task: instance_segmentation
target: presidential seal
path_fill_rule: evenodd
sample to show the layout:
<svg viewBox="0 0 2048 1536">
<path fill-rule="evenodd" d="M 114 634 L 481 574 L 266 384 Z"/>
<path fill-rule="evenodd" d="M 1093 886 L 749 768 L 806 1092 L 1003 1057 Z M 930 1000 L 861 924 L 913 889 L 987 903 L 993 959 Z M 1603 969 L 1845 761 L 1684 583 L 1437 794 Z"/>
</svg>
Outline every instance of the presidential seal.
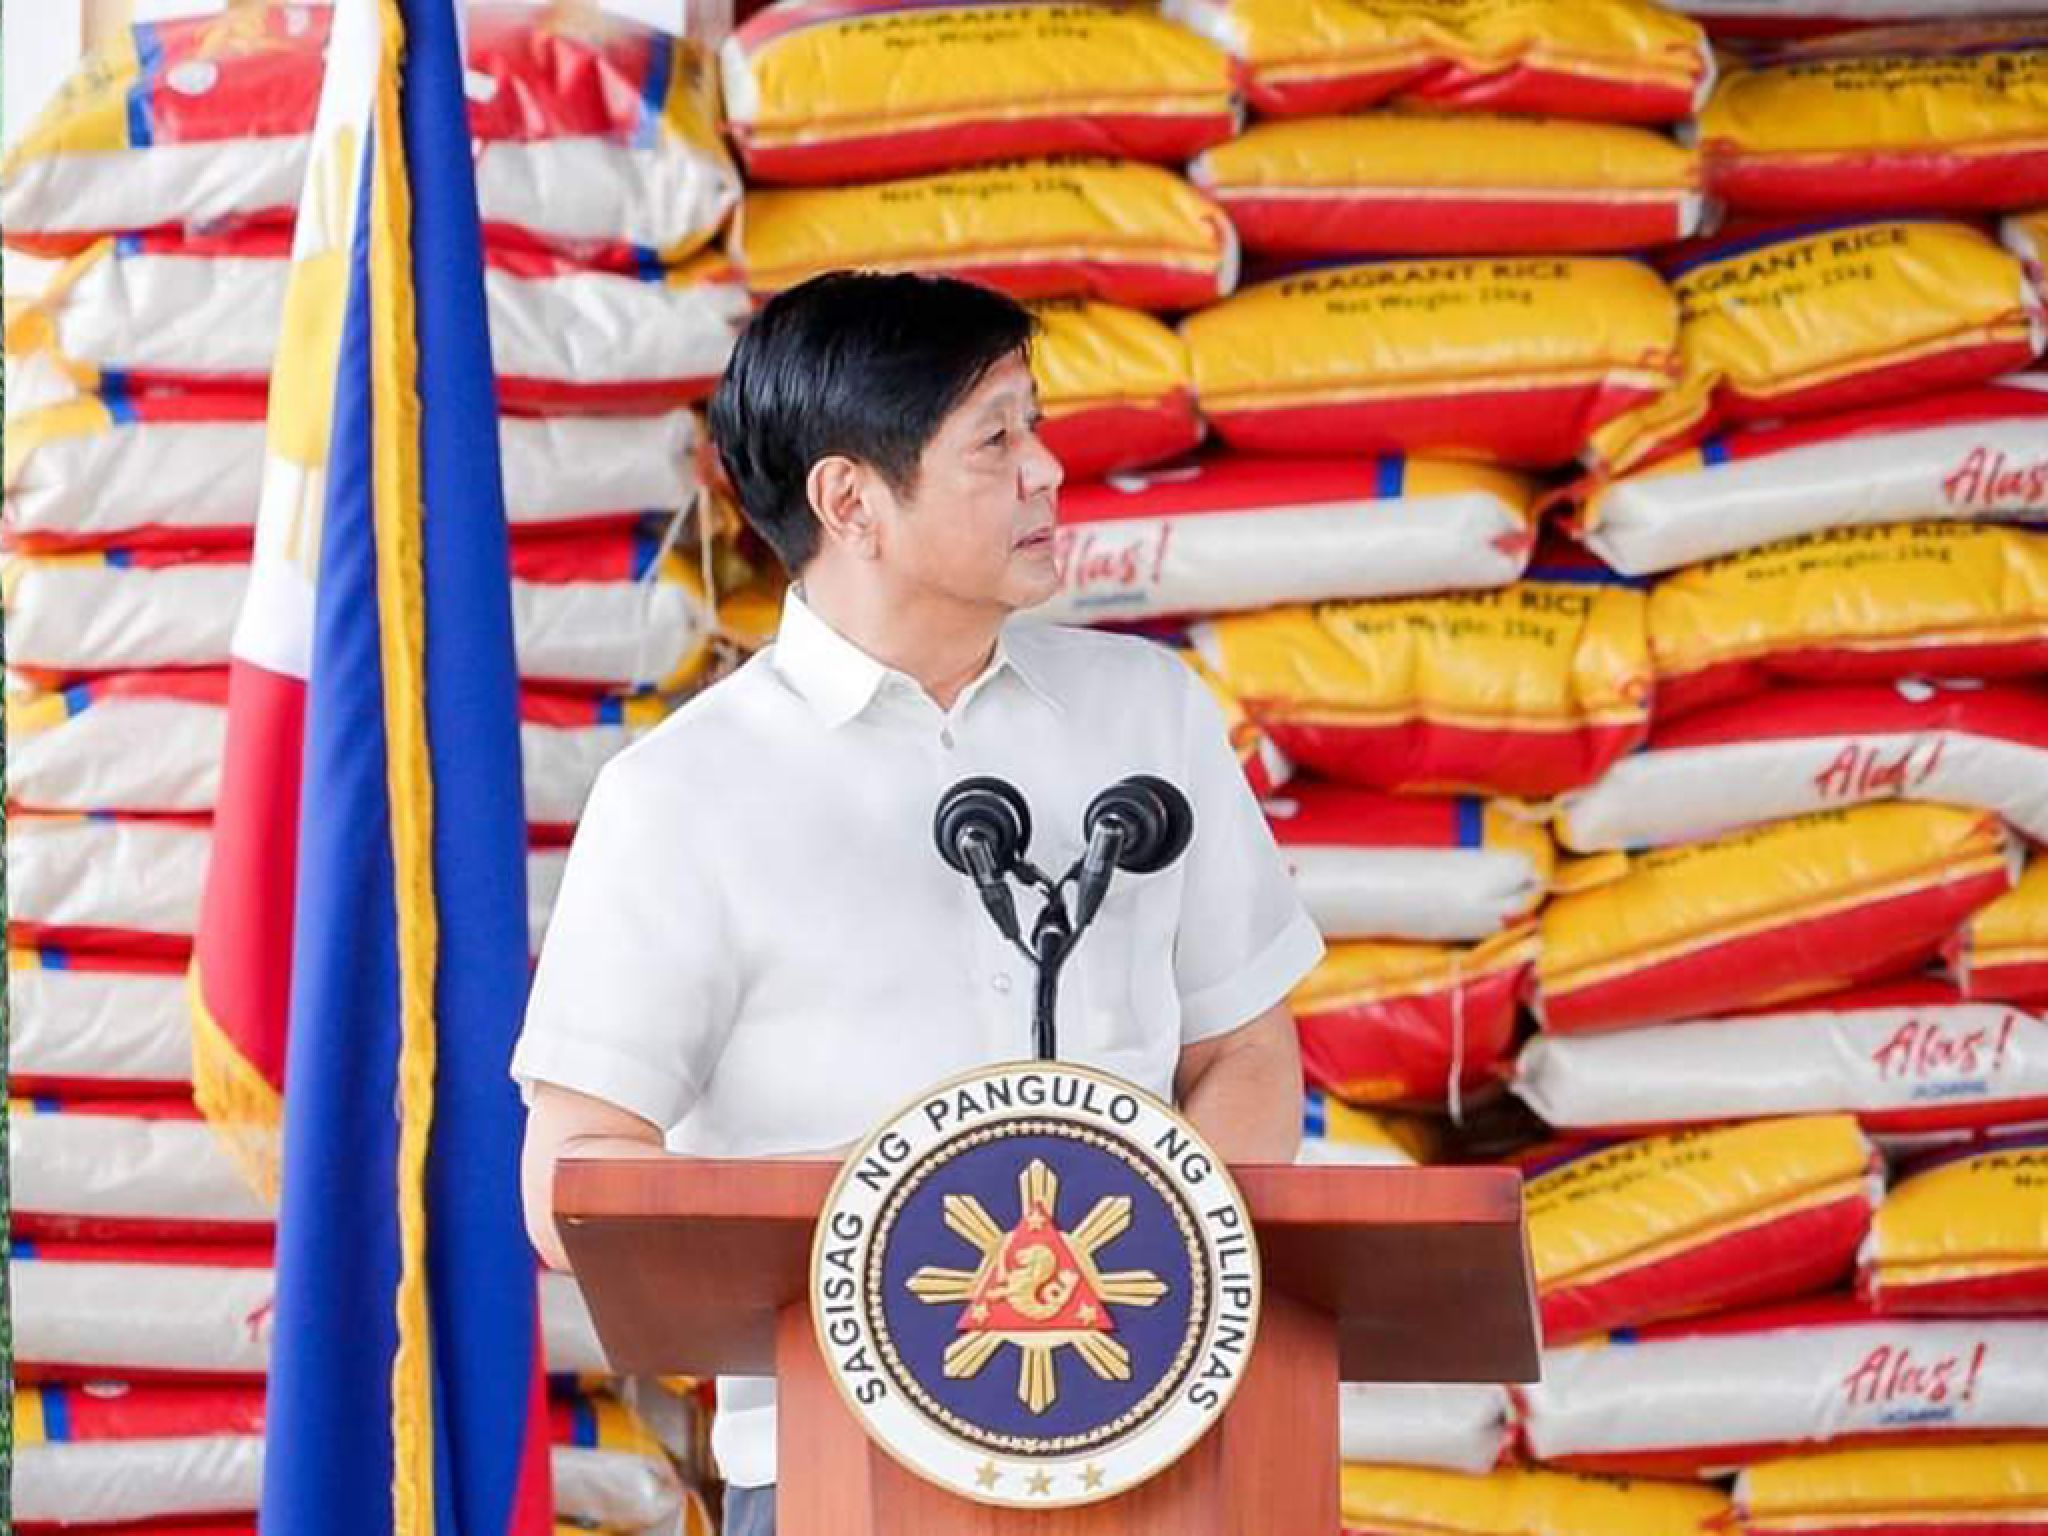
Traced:
<svg viewBox="0 0 2048 1536">
<path fill-rule="evenodd" d="M 1223 1164 L 1177 1112 L 1141 1090 L 1086 1067 L 1043 1061 L 981 1069 L 931 1089 L 875 1131 L 845 1162 L 817 1224 L 810 1300 L 820 1349 L 849 1407 L 881 1448 L 918 1475 L 973 1500 L 1011 1507 L 1059 1507 L 1114 1497 L 1171 1465 L 1219 1418 L 1248 1362 L 1259 1318 L 1259 1261 L 1246 1206 Z"/>
</svg>

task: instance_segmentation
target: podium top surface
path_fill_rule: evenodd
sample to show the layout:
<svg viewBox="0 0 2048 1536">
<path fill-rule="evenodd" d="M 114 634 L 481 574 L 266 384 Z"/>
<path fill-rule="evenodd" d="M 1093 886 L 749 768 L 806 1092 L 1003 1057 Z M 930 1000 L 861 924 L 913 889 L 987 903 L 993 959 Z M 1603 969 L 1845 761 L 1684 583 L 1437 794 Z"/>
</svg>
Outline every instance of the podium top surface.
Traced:
<svg viewBox="0 0 2048 1536">
<path fill-rule="evenodd" d="M 1231 1169 L 1257 1226 L 1265 1285 L 1333 1316 L 1338 1324 L 1340 1378 L 1349 1381 L 1516 1382 L 1536 1379 L 1539 1347 L 1533 1287 L 1522 1226 L 1519 1174 L 1504 1168 L 1377 1168 L 1240 1165 Z M 566 1159 L 558 1166 L 554 1202 L 561 1234 L 614 1370 L 697 1375 L 773 1373 L 776 1314 L 806 1293 L 813 1226 L 839 1168 L 835 1161 L 732 1161 L 656 1156 L 630 1159 Z"/>
</svg>

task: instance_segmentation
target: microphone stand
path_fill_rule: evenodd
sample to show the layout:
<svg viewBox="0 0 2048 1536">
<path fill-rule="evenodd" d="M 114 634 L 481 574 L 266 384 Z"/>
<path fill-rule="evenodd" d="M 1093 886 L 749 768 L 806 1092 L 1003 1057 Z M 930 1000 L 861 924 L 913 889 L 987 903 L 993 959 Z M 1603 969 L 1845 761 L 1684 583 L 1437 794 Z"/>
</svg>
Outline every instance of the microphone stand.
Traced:
<svg viewBox="0 0 2048 1536">
<path fill-rule="evenodd" d="M 1056 1004 L 1059 975 L 1076 938 L 1057 886 L 1048 893 L 1046 904 L 1034 926 L 1033 945 L 1036 977 L 1033 1034 L 1036 1059 L 1047 1062 L 1057 1060 Z"/>
</svg>

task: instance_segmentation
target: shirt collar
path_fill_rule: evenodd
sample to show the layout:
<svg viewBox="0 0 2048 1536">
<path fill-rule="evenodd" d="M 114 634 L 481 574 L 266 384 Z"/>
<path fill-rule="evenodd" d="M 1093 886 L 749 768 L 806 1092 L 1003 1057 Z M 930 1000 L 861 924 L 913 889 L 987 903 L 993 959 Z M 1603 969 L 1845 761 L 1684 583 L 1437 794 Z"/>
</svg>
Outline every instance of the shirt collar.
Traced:
<svg viewBox="0 0 2048 1536">
<path fill-rule="evenodd" d="M 811 609 L 793 584 L 787 591 L 771 659 L 778 672 L 804 698 L 827 729 L 835 729 L 863 713 L 887 681 L 896 677 L 915 689 L 915 682 L 866 653 Z M 1008 623 L 998 635 L 989 666 L 961 695 L 961 705 L 974 698 L 991 679 L 1004 672 L 1012 673 L 1053 710 L 1061 707 L 1046 685 L 1028 640 L 1021 642 Z"/>
</svg>

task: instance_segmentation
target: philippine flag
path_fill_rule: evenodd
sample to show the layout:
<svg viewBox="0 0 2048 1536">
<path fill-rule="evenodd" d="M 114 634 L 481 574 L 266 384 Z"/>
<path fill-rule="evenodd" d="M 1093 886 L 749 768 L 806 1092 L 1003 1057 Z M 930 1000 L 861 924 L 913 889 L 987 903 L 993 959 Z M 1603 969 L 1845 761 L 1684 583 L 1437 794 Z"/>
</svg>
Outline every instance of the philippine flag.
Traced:
<svg viewBox="0 0 2048 1536">
<path fill-rule="evenodd" d="M 506 526 L 456 0 L 339 0 L 295 247 L 284 340 L 272 385 L 266 474 L 251 592 L 237 633 L 217 837 L 194 962 L 195 1076 L 207 1112 L 233 1133 L 280 1194 L 262 1523 L 266 1532 L 543 1533 L 552 1527 L 534 1258 L 523 1230 L 517 1182 L 523 1110 L 505 1072 L 527 985 L 523 820 Z M 281 1125 L 281 1160 L 264 1142 Z"/>
</svg>

